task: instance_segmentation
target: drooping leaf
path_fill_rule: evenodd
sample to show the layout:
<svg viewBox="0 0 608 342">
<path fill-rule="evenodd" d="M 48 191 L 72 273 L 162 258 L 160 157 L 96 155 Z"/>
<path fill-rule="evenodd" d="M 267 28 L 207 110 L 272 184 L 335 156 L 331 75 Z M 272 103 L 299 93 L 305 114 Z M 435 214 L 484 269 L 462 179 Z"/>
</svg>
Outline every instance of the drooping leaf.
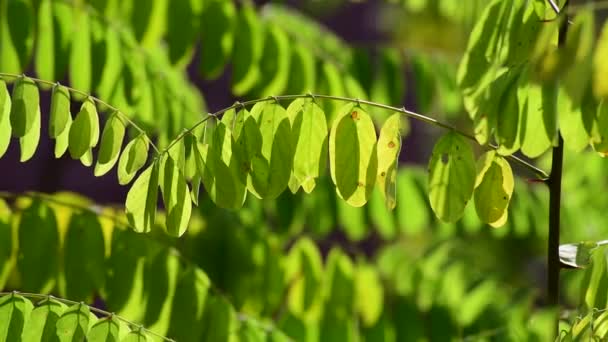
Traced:
<svg viewBox="0 0 608 342">
<path fill-rule="evenodd" d="M 40 140 L 41 128 L 41 117 L 40 108 L 38 107 L 32 126 L 29 132 L 23 136 L 19 138 L 20 146 L 20 162 L 25 162 L 31 158 L 34 154 L 38 146 Z"/>
<path fill-rule="evenodd" d="M 64 2 L 51 1 L 53 20 L 53 45 L 54 65 L 54 80 L 59 80 L 64 78 L 68 66 L 70 54 L 70 47 L 72 39 L 73 19 L 74 10 L 72 5 Z"/>
<path fill-rule="evenodd" d="M 96 146 L 99 138 L 99 120 L 96 105 L 91 99 L 87 99 L 82 105 L 80 110 L 73 122 L 70 128 L 68 150 L 69 148 L 70 156 L 74 159 L 80 159 L 92 148 Z"/>
<path fill-rule="evenodd" d="M 367 264 L 361 264 L 356 266 L 355 277 L 355 309 L 362 319 L 363 325 L 367 327 L 373 326 L 377 322 L 383 312 L 384 290 L 380 277 L 375 268 Z"/>
<path fill-rule="evenodd" d="M 344 201 L 338 201 L 337 206 L 338 221 L 348 239 L 352 241 L 360 241 L 364 239 L 369 231 L 367 221 L 365 217 L 365 210 L 361 207 L 354 207 L 348 204 Z"/>
<path fill-rule="evenodd" d="M 198 268 L 194 267 L 190 267 L 181 274 L 178 281 L 172 306 L 171 322 L 168 335 L 177 340 L 184 341 L 200 341 L 203 331 L 203 327 L 202 323 L 206 300 L 207 300 L 210 282 L 206 274 Z"/>
<path fill-rule="evenodd" d="M 101 319 L 96 323 L 92 325 L 86 336 L 86 340 L 92 342 L 116 342 L 120 341 L 120 322 L 116 316 L 110 316 L 105 318 Z"/>
<path fill-rule="evenodd" d="M 19 295 L 13 293 L 0 298 L 0 340 L 5 341 L 20 341 L 21 335 L 24 328 L 28 323 L 33 306 L 29 300 Z"/>
<path fill-rule="evenodd" d="M 560 133 L 563 137 L 566 148 L 576 152 L 582 151 L 590 142 L 590 137 L 584 125 L 580 102 L 576 104 L 563 87 L 560 87 L 558 93 L 557 105 L 559 118 L 559 125 Z"/>
<path fill-rule="evenodd" d="M 144 342 L 151 341 L 151 339 L 148 334 L 144 331 L 140 329 L 141 330 L 132 331 L 125 336 L 121 341 L 122 342 Z"/>
<path fill-rule="evenodd" d="M 138 232 L 150 232 L 154 224 L 155 220 L 157 203 L 159 180 L 159 163 L 154 163 L 144 170 L 134 183 L 128 193 L 125 205 L 125 210 L 127 218 L 134 230 Z"/>
<path fill-rule="evenodd" d="M 240 9 L 235 30 L 236 32 L 233 51 L 233 67 L 232 90 L 234 94 L 238 96 L 243 95 L 252 89 L 259 79 L 261 74 L 259 64 L 263 51 L 263 30 L 264 28 L 259 20 L 255 9 L 252 4 L 247 3 Z"/>
<path fill-rule="evenodd" d="M 310 193 L 314 188 L 316 184 L 316 179 L 321 176 L 325 169 L 328 150 L 328 130 L 325 115 L 323 111 L 314 101 L 302 100 L 295 100 L 287 109 L 287 115 L 291 123 L 294 150 L 293 171 L 293 175 L 297 181 L 298 185 L 302 186 L 305 192 Z"/>
<path fill-rule="evenodd" d="M 205 5 L 202 15 L 201 22 L 201 59 L 199 67 L 200 71 L 205 78 L 212 79 L 219 77 L 233 49 L 236 21 L 236 10 L 234 4 L 229 1 L 220 1 L 214 0 Z"/>
<path fill-rule="evenodd" d="M 222 297 L 216 296 L 208 296 L 205 305 L 205 311 L 203 321 L 203 341 L 230 341 L 232 334 L 236 333 L 238 327 L 238 323 L 235 311 L 227 300 Z"/>
<path fill-rule="evenodd" d="M 117 172 L 118 176 L 119 184 L 124 185 L 129 183 L 133 178 L 138 170 L 142 168 L 148 158 L 148 141 L 143 134 L 142 134 L 128 143 L 124 149 L 119 159 Z"/>
<path fill-rule="evenodd" d="M 294 282 L 289 289 L 287 304 L 289 312 L 295 316 L 305 321 L 312 322 L 317 321 L 321 312 L 321 304 L 322 298 L 321 291 L 322 285 L 323 267 L 320 253 L 314 243 L 310 239 L 304 238 L 298 240 L 290 252 L 288 258 L 289 265 L 288 272 L 294 272 L 288 276 Z"/>
<path fill-rule="evenodd" d="M 350 258 L 344 254 L 341 250 L 333 248 L 330 252 L 328 256 L 325 276 L 327 285 L 324 294 L 326 301 L 326 311 L 331 311 L 339 316 L 343 317 L 353 311 L 354 306 L 355 286 L 354 282 L 355 270 Z"/>
<path fill-rule="evenodd" d="M 159 179 L 163 200 L 167 214 L 166 225 L 167 231 L 170 235 L 177 236 L 181 236 L 186 231 L 190 218 L 192 206 L 190 195 L 190 191 L 182 173 L 176 165 L 171 157 L 165 156 L 161 162 Z"/>
<path fill-rule="evenodd" d="M 17 267 L 21 276 L 21 288 L 25 291 L 37 293 L 48 293 L 54 286 L 58 263 L 58 250 L 59 236 L 56 218 L 54 211 L 42 202 L 35 200 L 22 214 L 20 219 L 18 232 L 19 236 L 19 246 L 20 256 L 17 260 Z M 42 264 L 46 266 L 42 268 L 38 267 Z"/>
<path fill-rule="evenodd" d="M 0 78 L 0 158 L 4 155 L 8 148 L 12 134 L 11 122 L 10 118 L 11 108 L 12 102 L 9 94 L 4 80 Z"/>
<path fill-rule="evenodd" d="M 65 295 L 72 300 L 90 302 L 93 298 L 95 291 L 102 286 L 105 278 L 104 270 L 105 266 L 105 253 L 104 238 L 101 226 L 96 216 L 91 213 L 72 214 L 63 243 L 63 255 L 64 263 L 63 270 L 65 278 Z"/>
<path fill-rule="evenodd" d="M 69 91 L 66 87 L 59 85 L 55 85 L 52 90 L 51 105 L 49 124 L 49 137 L 57 139 L 68 127 L 70 121 L 71 124 L 70 101 L 70 95 Z"/>
<path fill-rule="evenodd" d="M 260 198 L 272 199 L 278 197 L 287 187 L 290 177 L 293 160 L 293 152 L 291 136 L 291 126 L 285 110 L 277 103 L 265 103 L 253 107 L 250 116 L 254 118 L 259 130 L 261 144 L 252 156 L 250 176 L 248 180 L 248 190 Z"/>
<path fill-rule="evenodd" d="M 310 92 L 316 89 L 316 71 L 315 58 L 312 52 L 306 47 L 301 44 L 293 44 L 291 56 L 289 79 L 286 93 L 291 94 L 302 94 Z"/>
<path fill-rule="evenodd" d="M 508 206 L 513 192 L 514 182 L 512 171 L 507 161 L 493 152 L 487 152 L 481 156 L 477 164 L 477 174 L 475 190 L 475 207 L 480 220 L 495 227 L 502 226 L 506 220 Z"/>
<path fill-rule="evenodd" d="M 123 68 L 123 61 L 120 37 L 118 31 L 111 29 L 107 29 L 105 37 L 105 51 L 103 71 L 96 90 L 102 99 L 111 99 L 112 93 L 116 91 L 116 85 L 121 76 Z M 117 102 L 115 105 L 119 105 Z"/>
<path fill-rule="evenodd" d="M 88 11 L 82 10 L 74 11 L 74 18 L 69 64 L 70 84 L 75 88 L 86 93 L 91 92 L 92 80 L 92 59 L 91 25 Z"/>
<path fill-rule="evenodd" d="M 246 180 L 241 173 L 242 163 L 242 159 L 239 155 L 239 150 L 235 148 L 235 144 L 231 131 L 223 122 L 219 122 L 214 130 L 210 146 L 206 144 L 194 143 L 195 155 L 198 170 L 206 190 L 214 203 L 221 207 L 236 209 L 242 207 L 246 194 Z"/>
<path fill-rule="evenodd" d="M 95 167 L 94 174 L 98 177 L 103 175 L 109 171 L 117 163 L 125 133 L 125 126 L 118 114 L 118 112 L 114 112 L 106 122 L 102 135 L 101 140 L 97 163 Z"/>
<path fill-rule="evenodd" d="M 167 9 L 167 39 L 172 42 L 168 45 L 169 58 L 172 64 L 181 66 L 187 65 L 191 58 L 193 51 L 193 46 L 192 42 L 195 41 L 199 32 L 200 16 L 202 9 L 202 1 L 181 1 L 177 3 L 172 3 Z"/>
<path fill-rule="evenodd" d="M 349 103 L 340 109 L 331 129 L 329 150 L 331 175 L 339 196 L 353 206 L 359 207 L 365 204 L 371 195 L 377 176 L 376 134 L 374 125 L 369 115 L 360 107 Z"/>
<path fill-rule="evenodd" d="M 397 175 L 398 162 L 401 146 L 401 113 L 395 113 L 388 118 L 382 126 L 378 140 L 377 148 L 378 164 L 378 169 L 377 182 L 381 193 L 385 199 L 386 206 L 390 209 L 394 209 L 396 205 Z"/>
<path fill-rule="evenodd" d="M 385 201 L 379 189 L 377 187 L 373 192 L 369 202 L 368 213 L 371 223 L 375 226 L 376 230 L 382 238 L 386 240 L 393 239 L 397 233 L 397 226 L 395 218 L 391 209 L 387 208 Z"/>
<path fill-rule="evenodd" d="M 37 304 L 33 310 L 29 319 L 23 331 L 22 338 L 23 341 L 32 341 L 51 342 L 55 340 L 56 336 L 56 323 L 67 307 L 62 303 L 52 298 L 47 298 Z"/>
<path fill-rule="evenodd" d="M 290 70 L 291 52 L 289 39 L 286 33 L 277 26 L 270 24 L 266 27 L 265 34 L 263 52 L 260 61 L 260 78 L 257 83 L 255 93 L 260 97 L 283 93 L 287 85 L 290 74 Z"/>
<path fill-rule="evenodd" d="M 454 132 L 449 132 L 440 138 L 440 139 L 435 145 L 429 165 L 429 176 L 428 180 L 430 204 L 433 210 L 439 219 L 445 222 L 455 222 L 461 217 L 467 204 L 473 193 L 475 178 L 475 163 L 471 147 L 461 136 Z"/>
<path fill-rule="evenodd" d="M 56 329 L 58 340 L 61 342 L 67 342 L 84 341 L 85 337 L 89 330 L 90 310 L 88 306 L 82 303 L 78 303 L 71 306 L 66 309 L 56 323 Z"/>
<path fill-rule="evenodd" d="M 34 127 L 37 115 L 39 117 L 40 110 L 39 101 L 39 91 L 37 85 L 32 79 L 25 77 L 20 77 L 16 82 L 13 88 L 12 97 L 12 105 L 10 115 L 10 120 L 12 128 L 13 137 L 22 137 L 29 133 Z"/>
<path fill-rule="evenodd" d="M 38 19 L 37 40 L 37 51 L 35 57 L 36 72 L 39 77 L 46 80 L 52 80 L 59 79 L 55 77 L 54 30 L 53 24 L 52 1 L 50 0 L 44 0 L 40 2 L 37 14 Z"/>
<path fill-rule="evenodd" d="M 144 300 L 146 304 L 143 324 L 149 329 L 165 336 L 168 331 L 172 314 L 172 305 L 175 294 L 180 268 L 180 261 L 174 251 L 168 249 L 164 249 L 148 260 L 144 275 Z"/>
<path fill-rule="evenodd" d="M 557 114 L 551 110 L 557 106 L 551 105 L 550 102 L 555 102 L 555 98 L 551 94 L 551 85 L 542 85 L 535 82 L 528 84 L 527 93 L 527 107 L 522 116 L 521 141 L 521 152 L 532 159 L 540 156 L 551 147 L 555 135 L 556 127 L 555 123 Z"/>
<path fill-rule="evenodd" d="M 418 180 L 422 180 L 422 172 L 417 169 L 407 168 L 398 171 L 397 179 L 398 185 L 397 216 L 398 222 L 401 232 L 406 234 L 413 235 L 420 233 L 424 228 L 428 226 L 430 220 L 427 201 L 426 192 L 420 188 Z"/>
<path fill-rule="evenodd" d="M 29 63 L 33 48 L 34 43 L 35 21 L 35 15 L 30 1 L 26 0 L 16 0 L 3 2 L 3 8 L 0 14 L 0 71 L 16 74 L 22 74 L 26 69 Z"/>
<path fill-rule="evenodd" d="M 608 80 L 604 75 L 608 75 L 608 64 L 605 57 L 608 55 L 608 23 L 605 23 L 600 34 L 593 58 L 593 94 L 599 99 L 608 98 Z"/>
<path fill-rule="evenodd" d="M 64 130 L 60 135 L 56 137 L 55 142 L 55 148 L 54 150 L 55 158 L 59 158 L 64 155 L 67 151 L 69 146 L 69 141 L 70 129 L 73 123 L 71 115 L 67 117 L 66 126 Z"/>
</svg>

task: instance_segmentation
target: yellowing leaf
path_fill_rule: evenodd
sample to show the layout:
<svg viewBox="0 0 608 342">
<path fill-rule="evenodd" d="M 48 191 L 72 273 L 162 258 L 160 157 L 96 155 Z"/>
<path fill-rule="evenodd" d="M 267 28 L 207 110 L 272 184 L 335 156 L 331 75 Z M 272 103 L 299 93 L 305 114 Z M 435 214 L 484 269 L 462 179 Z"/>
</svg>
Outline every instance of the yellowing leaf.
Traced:
<svg viewBox="0 0 608 342">
<path fill-rule="evenodd" d="M 475 174 L 475 164 L 471 148 L 464 138 L 454 132 L 449 132 L 442 137 L 435 145 L 429 165 L 429 176 L 428 180 L 429 188 L 429 196 L 431 207 L 439 219 L 445 222 L 455 222 L 461 217 L 467 204 L 473 193 Z"/>
<path fill-rule="evenodd" d="M 381 129 L 377 145 L 378 169 L 377 182 L 381 193 L 385 200 L 386 206 L 390 209 L 394 209 L 396 205 L 396 190 L 397 170 L 399 162 L 399 157 L 401 146 L 401 113 L 396 113 L 387 118 Z"/>
<path fill-rule="evenodd" d="M 347 104 L 340 109 L 331 129 L 329 151 L 331 176 L 336 188 L 338 195 L 351 205 L 357 207 L 363 206 L 368 200 L 371 195 L 377 177 L 376 130 L 370 117 L 361 107 L 351 104 Z"/>
<path fill-rule="evenodd" d="M 506 221 L 506 215 L 509 203 L 513 192 L 514 182 L 512 171 L 507 161 L 502 157 L 498 156 L 494 151 L 484 153 L 477 163 L 477 173 L 475 193 L 475 207 L 480 220 L 495 227 L 502 226 Z"/>
</svg>

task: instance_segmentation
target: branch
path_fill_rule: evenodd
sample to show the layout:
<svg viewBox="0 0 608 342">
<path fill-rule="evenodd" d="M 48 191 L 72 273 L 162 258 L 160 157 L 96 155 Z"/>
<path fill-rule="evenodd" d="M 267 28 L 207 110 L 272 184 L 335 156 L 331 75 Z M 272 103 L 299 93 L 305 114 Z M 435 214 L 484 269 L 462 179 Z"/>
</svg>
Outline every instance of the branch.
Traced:
<svg viewBox="0 0 608 342">
<path fill-rule="evenodd" d="M 445 129 L 454 131 L 474 142 L 478 145 L 490 149 L 497 150 L 499 147 L 493 144 L 483 145 L 479 144 L 473 135 L 466 133 L 451 125 L 440 121 L 431 117 L 408 110 L 403 107 L 400 108 L 371 101 L 339 96 L 312 94 L 302 94 L 298 95 L 291 95 L 273 96 L 242 102 L 238 102 L 233 105 L 210 114 L 190 128 L 181 133 L 164 149 L 159 154 L 166 153 L 169 149 L 186 135 L 190 133 L 211 118 L 217 118 L 229 110 L 240 108 L 260 102 L 275 101 L 287 101 L 302 98 L 323 99 L 327 100 L 348 102 L 361 104 L 401 113 L 410 118 L 417 120 Z M 514 155 L 509 155 L 504 157 L 529 170 L 536 176 L 542 180 L 546 180 L 549 176 L 545 171 Z"/>
</svg>

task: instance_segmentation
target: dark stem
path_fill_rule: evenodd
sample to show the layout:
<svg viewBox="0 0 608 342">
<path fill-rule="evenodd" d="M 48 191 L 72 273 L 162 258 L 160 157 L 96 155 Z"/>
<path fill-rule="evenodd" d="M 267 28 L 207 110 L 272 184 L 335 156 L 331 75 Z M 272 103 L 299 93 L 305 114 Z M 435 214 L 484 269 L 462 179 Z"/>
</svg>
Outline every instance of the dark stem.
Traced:
<svg viewBox="0 0 608 342">
<path fill-rule="evenodd" d="M 550 194 L 549 213 L 549 226 L 548 249 L 548 282 L 547 286 L 548 294 L 548 304 L 553 307 L 559 306 L 559 275 L 560 267 L 559 252 L 560 230 L 560 213 L 561 191 L 561 184 L 563 160 L 563 140 L 560 134 L 558 140 L 558 146 L 553 148 L 551 175 L 547 182 Z"/>
</svg>

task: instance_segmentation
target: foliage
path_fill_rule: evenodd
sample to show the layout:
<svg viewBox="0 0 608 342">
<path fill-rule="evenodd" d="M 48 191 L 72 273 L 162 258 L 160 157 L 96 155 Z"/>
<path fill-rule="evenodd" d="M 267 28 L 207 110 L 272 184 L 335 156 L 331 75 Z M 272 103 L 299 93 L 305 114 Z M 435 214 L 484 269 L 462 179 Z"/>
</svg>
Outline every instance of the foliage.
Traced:
<svg viewBox="0 0 608 342">
<path fill-rule="evenodd" d="M 296 9 L 272 3 L 258 8 L 250 1 L 134 1 L 0 0 L 0 158 L 19 140 L 20 162 L 32 160 L 46 136 L 55 141 L 54 158 L 69 156 L 102 177 L 116 166 L 117 183 L 130 186 L 124 205 L 108 208 L 76 194 L 3 193 L 0 202 L 0 288 L 24 290 L 2 294 L 0 307 L 0 339 L 97 340 L 160 340 L 169 338 L 181 341 L 387 341 L 472 339 L 491 340 L 552 340 L 557 307 L 538 308 L 543 296 L 536 293 L 520 266 L 542 250 L 547 235 L 547 189 L 515 179 L 514 170 L 522 169 L 537 183 L 563 183 L 547 174 L 549 148 L 569 148 L 563 179 L 568 202 L 548 210 L 563 218 L 564 235 L 576 242 L 605 238 L 604 200 L 584 189 L 601 188 L 603 164 L 582 151 L 590 148 L 606 156 L 605 60 L 607 24 L 597 38 L 594 7 L 567 7 L 567 1 L 466 1 L 462 9 L 448 1 L 390 1 L 398 13 L 413 12 L 471 30 L 466 49 L 456 51 L 438 41 L 446 56 L 438 57 L 395 32 L 396 41 L 381 47 L 354 47 Z M 564 276 L 565 297 L 577 309 L 560 322 L 560 338 L 568 340 L 606 337 L 606 257 L 599 243 L 585 242 L 560 249 L 565 265 L 588 270 Z M 428 170 L 399 162 L 417 147 L 406 140 L 415 120 L 447 130 L 428 149 Z M 193 65 L 207 82 L 229 77 L 229 91 L 239 102 L 209 114 L 203 97 L 191 80 Z M 436 119 L 395 105 L 404 103 L 405 70 L 412 70 L 418 109 L 446 113 Z M 588 225 L 579 234 L 575 232 L 583 214 Z M 90 306 L 100 303 L 113 314 Z M 512 247 L 524 245 L 518 257 Z"/>
</svg>

